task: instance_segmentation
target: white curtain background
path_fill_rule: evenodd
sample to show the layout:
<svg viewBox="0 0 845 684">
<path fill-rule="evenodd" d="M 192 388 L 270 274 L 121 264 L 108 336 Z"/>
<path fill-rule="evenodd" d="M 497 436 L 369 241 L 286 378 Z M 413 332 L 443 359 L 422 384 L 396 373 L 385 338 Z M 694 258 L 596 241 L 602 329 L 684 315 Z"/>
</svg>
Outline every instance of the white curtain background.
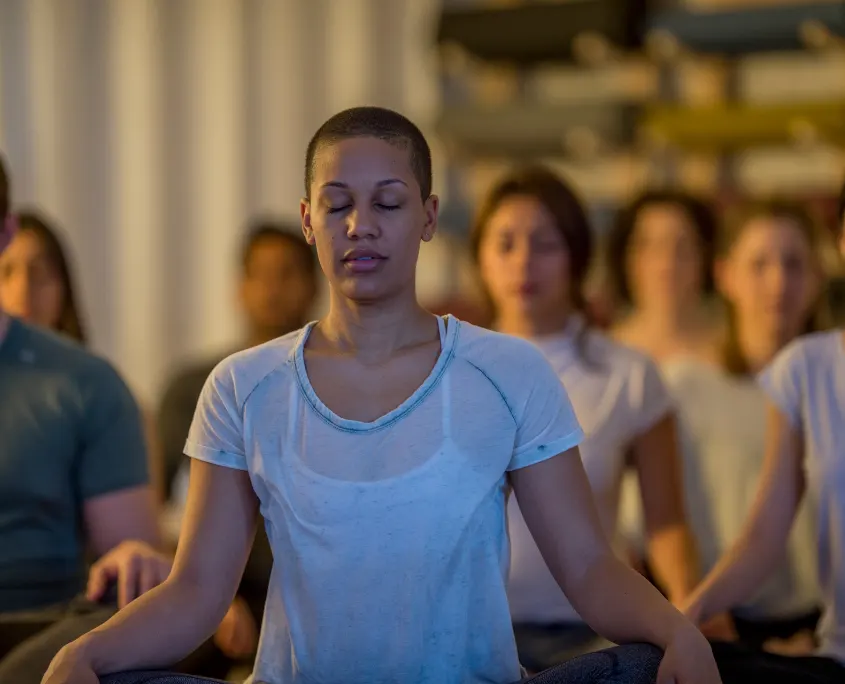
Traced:
<svg viewBox="0 0 845 684">
<path fill-rule="evenodd" d="M 71 246 L 81 298 L 96 350 L 114 361 L 144 403 L 154 402 L 169 370 L 182 358 L 221 350 L 236 341 L 240 327 L 233 293 L 239 240 L 248 217 L 261 213 L 297 218 L 305 143 L 318 125 L 335 111 L 362 103 L 397 107 L 426 128 L 437 107 L 437 77 L 430 48 L 440 0 L 0 0 L 0 145 L 12 168 L 15 204 L 40 206 L 63 229 Z"/>
</svg>

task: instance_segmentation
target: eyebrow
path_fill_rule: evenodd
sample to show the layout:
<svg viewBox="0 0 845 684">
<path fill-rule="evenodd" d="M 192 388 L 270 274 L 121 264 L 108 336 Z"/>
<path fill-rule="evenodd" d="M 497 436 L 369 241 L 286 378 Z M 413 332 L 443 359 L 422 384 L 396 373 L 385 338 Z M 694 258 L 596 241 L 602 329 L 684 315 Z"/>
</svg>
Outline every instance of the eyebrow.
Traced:
<svg viewBox="0 0 845 684">
<path fill-rule="evenodd" d="M 402 180 L 398 178 L 390 178 L 377 182 L 376 187 L 379 188 L 394 184 L 400 184 L 407 187 L 407 184 Z M 324 188 L 329 187 L 334 187 L 343 189 L 347 189 L 349 188 L 348 184 L 338 181 L 330 181 L 320 186 Z"/>
</svg>

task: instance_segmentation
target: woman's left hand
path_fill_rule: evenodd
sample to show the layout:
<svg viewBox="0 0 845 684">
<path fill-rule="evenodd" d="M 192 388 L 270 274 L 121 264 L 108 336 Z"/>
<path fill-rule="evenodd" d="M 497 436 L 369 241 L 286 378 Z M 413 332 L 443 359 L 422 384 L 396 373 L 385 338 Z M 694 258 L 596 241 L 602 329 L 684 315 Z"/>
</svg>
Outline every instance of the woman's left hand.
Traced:
<svg viewBox="0 0 845 684">
<path fill-rule="evenodd" d="M 679 628 L 665 650 L 664 657 L 658 672 L 657 684 L 721 684 L 721 678 L 710 646 L 705 637 L 692 624 Z"/>
</svg>

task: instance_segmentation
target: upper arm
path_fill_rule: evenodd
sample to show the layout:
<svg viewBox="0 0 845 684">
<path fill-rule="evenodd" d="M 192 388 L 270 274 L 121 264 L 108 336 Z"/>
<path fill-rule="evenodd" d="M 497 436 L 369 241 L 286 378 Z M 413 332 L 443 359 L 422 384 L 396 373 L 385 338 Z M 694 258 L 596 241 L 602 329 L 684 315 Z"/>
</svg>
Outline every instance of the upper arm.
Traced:
<svg viewBox="0 0 845 684">
<path fill-rule="evenodd" d="M 149 485 L 149 467 L 145 434 L 140 411 L 128 388 L 111 368 L 104 367 L 93 378 L 87 391 L 80 437 L 80 448 L 75 470 L 76 487 L 82 503 L 86 531 L 96 551 L 102 553 L 123 540 L 136 538 L 157 542 L 155 510 L 152 490 Z"/>
<path fill-rule="evenodd" d="M 134 540 L 143 541 L 157 548 L 161 542 L 156 515 L 155 494 L 150 486 L 139 486 L 103 495 L 86 500 L 83 504 L 83 515 L 89 544 L 96 556 L 101 556 L 124 541 Z"/>
<path fill-rule="evenodd" d="M 801 413 L 802 400 L 801 379 L 803 360 L 800 346 L 794 343 L 777 356 L 771 364 L 759 377 L 759 383 L 767 398 L 767 407 L 765 461 L 761 482 L 752 516 L 760 533 L 772 533 L 774 539 L 780 540 L 788 535 L 804 490 L 804 477 L 803 466 L 804 452 Z"/>
<path fill-rule="evenodd" d="M 552 458 L 512 472 L 510 478 L 521 512 L 534 539 L 553 575 L 568 595 L 575 595 L 574 590 L 594 562 L 612 553 L 602 527 L 578 448 L 574 447 Z"/>
<path fill-rule="evenodd" d="M 793 426 L 787 415 L 778 407 L 769 401 L 767 408 L 765 460 L 761 479 L 751 517 L 751 522 L 757 533 L 779 544 L 785 543 L 792 526 L 804 489 L 803 456 L 803 440 L 800 430 Z"/>
<path fill-rule="evenodd" d="M 631 431 L 629 446 L 633 464 L 637 472 L 645 525 L 650 535 L 663 528 L 683 522 L 684 514 L 681 469 L 676 419 L 670 394 L 655 363 L 647 357 L 634 357 L 630 371 L 627 375 L 627 421 Z"/>
<path fill-rule="evenodd" d="M 187 581 L 201 588 L 204 595 L 228 605 L 234 597 L 246 564 L 255 534 L 258 514 L 258 502 L 247 472 L 196 460 L 192 460 L 188 499 L 172 575 L 174 581 Z"/>
<path fill-rule="evenodd" d="M 205 595 L 223 598 L 228 603 L 234 595 L 241 578 L 252 544 L 257 521 L 258 503 L 249 474 L 243 432 L 243 405 L 237 395 L 237 379 L 231 365 L 225 362 L 215 369 L 205 383 L 190 430 L 185 450 L 192 457 L 187 502 L 173 571 L 175 580 L 186 580 L 201 586 Z"/>
<path fill-rule="evenodd" d="M 645 524 L 649 534 L 653 534 L 666 527 L 681 523 L 685 520 L 683 493 L 682 463 L 680 459 L 676 417 L 672 413 L 668 413 L 655 424 L 636 438 L 632 446 L 634 462 L 638 474 Z"/>
</svg>

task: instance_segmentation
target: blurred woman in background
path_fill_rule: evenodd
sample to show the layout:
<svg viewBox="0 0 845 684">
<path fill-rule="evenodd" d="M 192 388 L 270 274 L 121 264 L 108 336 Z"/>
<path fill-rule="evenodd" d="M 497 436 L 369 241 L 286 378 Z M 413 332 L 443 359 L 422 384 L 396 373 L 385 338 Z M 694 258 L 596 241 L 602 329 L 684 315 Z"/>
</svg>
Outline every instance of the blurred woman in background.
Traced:
<svg viewBox="0 0 845 684">
<path fill-rule="evenodd" d="M 713 292 L 712 259 L 716 230 L 716 219 L 708 205 L 691 196 L 676 191 L 647 191 L 620 213 L 607 243 L 608 273 L 617 303 L 630 308 L 613 329 L 614 338 L 645 353 L 660 363 L 678 355 L 715 360 L 719 326 L 706 305 L 706 297 Z"/>
<path fill-rule="evenodd" d="M 82 313 L 68 250 L 60 233 L 44 216 L 33 210 L 17 214 L 18 228 L 17 233 L 0 260 L 0 307 L 8 313 L 30 324 L 47 329 L 71 339 L 84 347 L 88 346 L 87 330 Z M 157 498 L 162 499 L 163 483 L 162 465 L 153 420 L 144 413 L 145 436 L 149 455 L 150 474 Z"/>
<path fill-rule="evenodd" d="M 738 537 L 750 510 L 764 463 L 766 398 L 753 379 L 784 346 L 800 335 L 824 326 L 819 309 L 823 280 L 819 257 L 821 236 L 811 216 L 799 205 L 775 201 L 749 205 L 741 209 L 718 240 L 717 285 L 727 305 L 727 326 L 718 366 L 690 359 L 671 361 L 663 366 L 664 375 L 678 404 L 683 436 L 686 508 L 706 572 L 710 570 Z M 774 566 L 769 580 L 743 602 L 733 607 L 740 639 L 754 646 L 805 653 L 813 648 L 812 632 L 818 617 L 819 594 L 815 558 L 816 537 L 810 507 L 804 506 L 796 517 L 786 557 Z"/>
<path fill-rule="evenodd" d="M 607 536 L 615 537 L 620 484 L 627 454 L 631 450 L 642 487 L 651 559 L 659 581 L 672 601 L 682 602 L 698 577 L 694 548 L 683 515 L 675 424 L 668 395 L 654 365 L 646 356 L 616 343 L 591 327 L 585 315 L 584 283 L 592 256 L 592 233 L 585 211 L 572 189 L 544 167 L 531 167 L 509 174 L 490 190 L 478 214 L 472 234 L 472 247 L 492 310 L 492 328 L 531 340 L 544 352 L 566 388 L 587 437 L 580 450 Z M 530 534 L 514 498 L 510 499 L 508 510 L 512 551 L 509 597 L 521 662 L 531 670 L 540 671 L 577 654 L 607 645 L 585 625 L 556 584 Z"/>
<path fill-rule="evenodd" d="M 735 647 L 716 647 L 724 684 L 765 681 L 771 684 L 834 684 L 845 680 L 845 531 L 842 524 L 845 517 L 845 460 L 842 449 L 845 438 L 845 329 L 809 334 L 790 343 L 766 368 L 758 379 L 766 398 L 765 464 L 754 507 L 740 536 L 689 601 L 686 614 L 699 623 L 715 612 L 736 608 L 748 601 L 777 568 L 796 520 L 800 519 L 802 502 L 807 499 L 817 517 L 819 533 L 814 550 L 818 563 L 823 612 L 818 631 L 819 647 L 814 656 L 794 657 L 770 654 L 751 654 Z M 845 257 L 845 190 L 843 186 L 838 229 L 839 251 Z M 793 302 L 782 296 L 776 309 L 789 309 L 802 299 L 796 294 Z M 767 319 L 773 320 L 771 301 L 766 301 L 760 323 Z M 755 370 L 763 356 L 748 358 L 749 370 Z"/>
<path fill-rule="evenodd" d="M 63 334 L 84 346 L 87 342 L 86 330 L 77 303 L 77 297 L 66 249 L 57 231 L 39 214 L 32 212 L 18 214 L 18 231 L 2 258 L 2 267 L 0 271 L 0 306 L 9 314 L 27 322 Z"/>
</svg>

